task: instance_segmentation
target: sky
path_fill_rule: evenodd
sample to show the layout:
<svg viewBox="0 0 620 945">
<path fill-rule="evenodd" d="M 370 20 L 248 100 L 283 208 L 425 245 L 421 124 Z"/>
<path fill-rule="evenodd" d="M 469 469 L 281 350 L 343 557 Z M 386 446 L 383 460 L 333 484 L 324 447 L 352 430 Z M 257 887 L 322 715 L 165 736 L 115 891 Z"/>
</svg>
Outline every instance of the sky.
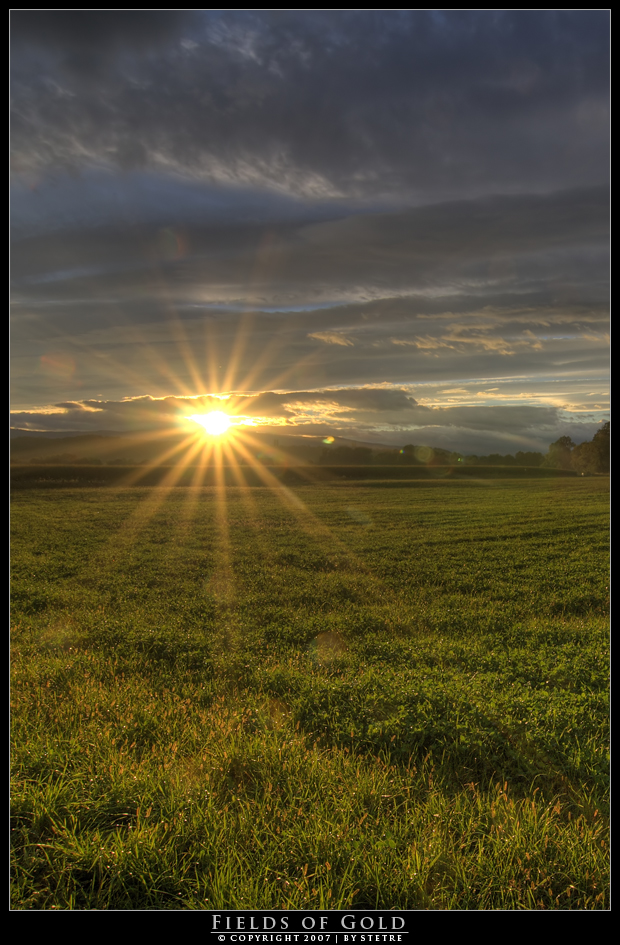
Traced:
<svg viewBox="0 0 620 945">
<path fill-rule="evenodd" d="M 609 414 L 609 12 L 605 11 L 12 11 L 11 16 L 11 344 L 12 426 L 30 430 L 78 432 L 164 430 L 215 408 L 266 432 L 343 436 L 370 443 L 423 444 L 477 454 L 541 450 L 561 435 L 588 441 Z"/>
</svg>

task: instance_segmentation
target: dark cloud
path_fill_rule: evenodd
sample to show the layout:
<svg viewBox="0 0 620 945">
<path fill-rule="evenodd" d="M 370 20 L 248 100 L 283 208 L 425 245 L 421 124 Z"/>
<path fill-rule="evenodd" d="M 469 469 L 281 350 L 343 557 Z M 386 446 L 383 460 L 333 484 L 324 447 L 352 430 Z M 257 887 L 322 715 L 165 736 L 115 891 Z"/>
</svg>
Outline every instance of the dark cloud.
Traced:
<svg viewBox="0 0 620 945">
<path fill-rule="evenodd" d="M 211 226 L 186 219 L 178 226 L 173 208 L 162 210 L 159 227 L 147 222 L 140 225 L 73 229 L 60 242 L 55 234 L 20 240 L 13 248 L 13 278 L 49 298 L 51 277 L 58 280 L 61 296 L 75 288 L 96 297 L 104 283 L 107 292 L 125 292 L 145 275 L 151 280 L 153 268 L 169 284 L 177 302 L 196 301 L 195 286 L 200 284 L 203 302 L 229 301 L 231 296 L 257 304 L 282 301 L 293 308 L 295 292 L 302 303 L 393 296 L 405 293 L 489 292 L 528 292 L 548 288 L 555 294 L 562 283 L 606 284 L 609 202 L 607 187 L 534 196 L 496 197 L 427 206 L 396 213 L 349 214 L 333 221 L 264 224 L 214 220 Z"/>
<path fill-rule="evenodd" d="M 367 423 L 376 424 L 378 414 L 388 414 L 395 418 L 392 423 L 405 429 L 420 426 L 452 426 L 483 430 L 506 429 L 512 432 L 521 432 L 535 425 L 553 425 L 557 423 L 557 410 L 550 408 L 515 406 L 432 408 L 422 406 L 403 390 L 367 387 L 314 391 L 263 392 L 257 395 L 230 395 L 224 399 L 213 396 L 152 398 L 148 396 L 132 398 L 121 401 L 101 401 L 93 400 L 60 402 L 42 411 L 20 411 L 13 414 L 14 425 L 38 423 L 60 422 L 65 426 L 78 423 L 80 429 L 145 429 L 170 425 L 189 415 L 225 409 L 230 414 L 248 418 L 250 423 L 257 418 L 287 422 L 292 426 L 302 426 L 316 419 L 317 409 L 328 421 L 340 416 L 348 426 L 346 414 L 355 409 L 355 423 L 362 427 Z"/>
<path fill-rule="evenodd" d="M 337 409 L 342 407 L 355 409 L 359 414 L 364 413 L 394 412 L 403 410 L 410 411 L 416 404 L 416 400 L 404 391 L 395 389 L 366 387 L 358 388 L 333 389 L 325 391 L 309 391 L 265 392 L 255 396 L 249 396 L 238 402 L 238 411 L 249 416 L 276 416 L 291 417 L 308 405 L 328 405 Z"/>
<path fill-rule="evenodd" d="M 23 239 L 13 244 L 13 350 L 16 358 L 13 375 L 19 402 L 26 401 L 25 384 L 58 382 L 57 394 L 68 398 L 78 377 L 91 394 L 112 396 L 170 392 L 171 380 L 187 389 L 228 390 L 375 384 L 394 381 L 405 383 L 444 376 L 467 377 L 550 374 L 567 358 L 589 372 L 607 359 L 608 200 L 606 190 L 600 188 L 535 196 L 483 198 L 386 214 L 356 214 L 330 222 L 262 225 L 238 222 L 175 226 L 164 217 L 155 225 L 82 228 Z M 60 354 L 74 360 L 73 373 L 40 358 Z"/>
<path fill-rule="evenodd" d="M 605 181 L 608 167 L 608 13 L 604 11 L 460 11 L 206 12 L 192 15 L 146 11 L 25 12 L 12 15 L 12 27 L 20 56 L 14 56 L 13 135 L 17 168 L 80 167 L 92 160 L 127 167 L 175 168 L 218 181 L 252 182 L 307 195 L 339 193 L 419 199 L 422 195 L 556 187 Z M 97 82 L 83 81 L 96 68 Z M 144 54 L 157 43 L 157 56 Z"/>
<path fill-rule="evenodd" d="M 123 51 L 138 53 L 161 50 L 182 38 L 185 31 L 190 31 L 199 24 L 197 17 L 188 11 L 92 10 L 13 10 L 10 17 L 11 39 L 14 53 L 21 54 L 30 47 L 57 62 L 64 68 L 81 78 L 105 66 L 112 67 L 114 56 Z"/>
<path fill-rule="evenodd" d="M 267 423 L 372 438 L 424 435 L 430 444 L 462 448 L 468 435 L 482 448 L 531 449 L 559 431 L 595 422 L 606 410 L 608 291 L 609 12 L 564 11 L 15 11 L 11 15 L 13 189 L 12 212 L 12 385 L 23 423 L 109 430 L 175 424 L 188 396 L 201 393 L 200 410 L 213 409 L 218 394 L 230 394 L 241 413 Z"/>
</svg>

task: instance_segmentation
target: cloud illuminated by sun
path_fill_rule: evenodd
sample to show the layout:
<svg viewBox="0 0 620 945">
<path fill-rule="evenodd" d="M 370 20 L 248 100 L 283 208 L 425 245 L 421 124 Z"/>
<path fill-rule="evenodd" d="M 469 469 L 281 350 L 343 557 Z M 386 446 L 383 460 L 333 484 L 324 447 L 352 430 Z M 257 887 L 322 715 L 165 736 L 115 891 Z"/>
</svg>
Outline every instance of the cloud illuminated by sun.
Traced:
<svg viewBox="0 0 620 945">
<path fill-rule="evenodd" d="M 220 436 L 226 433 L 229 429 L 231 425 L 231 419 L 228 415 L 221 411 L 212 411 L 206 414 L 195 414 L 186 418 L 193 421 L 203 427 L 208 434 L 212 436 Z"/>
</svg>

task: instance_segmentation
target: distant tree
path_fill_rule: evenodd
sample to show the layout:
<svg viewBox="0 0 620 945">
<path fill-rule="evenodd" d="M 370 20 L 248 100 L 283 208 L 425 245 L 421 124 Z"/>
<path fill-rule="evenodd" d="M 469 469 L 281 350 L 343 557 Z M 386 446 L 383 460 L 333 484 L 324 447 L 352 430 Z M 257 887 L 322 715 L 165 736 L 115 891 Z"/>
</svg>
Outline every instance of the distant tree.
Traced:
<svg viewBox="0 0 620 945">
<path fill-rule="evenodd" d="M 398 450 L 385 450 L 374 453 L 373 462 L 378 465 L 395 465 L 399 456 Z"/>
<path fill-rule="evenodd" d="M 599 472 L 600 462 L 600 458 L 594 442 L 585 442 L 576 446 L 572 452 L 571 457 L 571 465 L 574 470 L 584 475 L 591 475 Z"/>
<path fill-rule="evenodd" d="M 494 453 L 486 456 L 480 456 L 473 454 L 465 456 L 462 461 L 467 465 L 480 466 L 514 466 L 518 462 L 512 454 L 503 455 Z M 542 461 L 542 454 L 539 454 L 541 459 Z"/>
<path fill-rule="evenodd" d="M 588 475 L 608 472 L 610 460 L 610 423 L 606 422 L 595 434 L 592 441 L 581 443 L 573 449 L 571 456 L 571 466 L 576 471 Z"/>
<path fill-rule="evenodd" d="M 594 436 L 592 441 L 596 448 L 599 456 L 600 467 L 599 471 L 604 472 L 609 470 L 610 462 L 610 422 L 607 420 Z"/>
<path fill-rule="evenodd" d="M 80 458 L 75 454 L 69 453 L 63 453 L 48 456 L 48 457 L 38 459 L 37 462 L 42 464 L 59 465 L 73 465 L 81 462 Z"/>
<path fill-rule="evenodd" d="M 398 452 L 396 460 L 398 464 L 409 465 L 422 465 L 415 454 L 416 446 L 412 444 L 407 444 L 400 450 Z"/>
<path fill-rule="evenodd" d="M 433 466 L 438 465 L 450 465 L 451 463 L 450 457 L 451 453 L 443 448 L 433 447 L 431 456 L 427 462 L 427 465 Z"/>
<path fill-rule="evenodd" d="M 512 466 L 516 464 L 515 457 L 511 454 L 502 455 L 500 454 L 490 454 L 489 456 L 483 457 L 478 457 L 478 465 L 489 465 L 508 466 Z"/>
<path fill-rule="evenodd" d="M 549 450 L 542 462 L 543 467 L 559 468 L 569 470 L 571 469 L 571 456 L 572 450 L 576 447 L 570 436 L 563 436 L 549 446 Z"/>
<path fill-rule="evenodd" d="M 542 464 L 544 458 L 543 453 L 527 451 L 528 452 L 518 451 L 515 456 L 515 460 L 518 465 L 538 467 Z"/>
</svg>

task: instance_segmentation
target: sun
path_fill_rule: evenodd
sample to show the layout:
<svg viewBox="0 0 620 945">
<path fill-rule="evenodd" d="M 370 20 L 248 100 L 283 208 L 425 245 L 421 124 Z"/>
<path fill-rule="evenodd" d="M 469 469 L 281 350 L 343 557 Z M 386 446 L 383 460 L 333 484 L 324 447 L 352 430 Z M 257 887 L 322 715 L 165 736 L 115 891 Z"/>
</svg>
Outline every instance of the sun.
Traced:
<svg viewBox="0 0 620 945">
<path fill-rule="evenodd" d="M 228 431 L 231 425 L 230 417 L 226 414 L 220 411 L 213 411 L 207 414 L 197 414 L 193 415 L 188 418 L 203 427 L 210 436 L 220 436 Z"/>
</svg>

